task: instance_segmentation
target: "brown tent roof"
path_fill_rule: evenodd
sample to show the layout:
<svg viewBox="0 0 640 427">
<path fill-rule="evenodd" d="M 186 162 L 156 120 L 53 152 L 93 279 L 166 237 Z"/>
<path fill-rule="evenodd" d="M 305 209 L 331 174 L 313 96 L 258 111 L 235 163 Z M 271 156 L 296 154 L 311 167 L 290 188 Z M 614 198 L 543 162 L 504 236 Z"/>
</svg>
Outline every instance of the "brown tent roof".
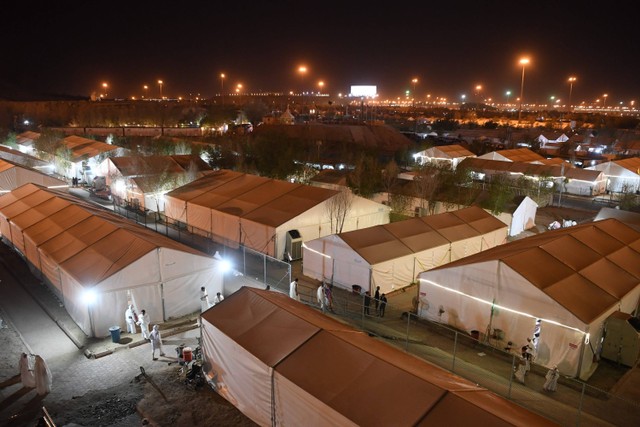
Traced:
<svg viewBox="0 0 640 427">
<path fill-rule="evenodd" d="M 551 177 L 559 177 L 563 176 L 572 179 L 577 179 L 589 182 L 595 182 L 604 179 L 602 171 L 578 168 L 574 168 L 567 165 L 564 169 L 564 176 L 562 165 L 552 164 L 535 164 L 524 162 L 515 161 L 511 162 L 478 158 L 466 158 L 457 166 L 460 168 L 465 168 L 476 171 L 502 173 L 514 173 L 531 176 L 540 176 L 545 175 Z"/>
<path fill-rule="evenodd" d="M 589 324 L 621 300 L 623 296 L 637 288 L 640 283 L 640 232 L 615 219 L 607 219 L 599 221 L 547 232 L 534 236 L 504 244 L 436 268 L 445 269 L 491 261 L 497 261 L 509 266 L 535 286 L 555 300 L 584 323 Z"/>
<path fill-rule="evenodd" d="M 70 275 L 83 284 L 97 284 L 153 250 L 162 247 L 204 256 L 201 252 L 159 234 L 108 211 L 63 192 L 43 188 L 34 184 L 26 184 L 0 197 L 0 221 L 10 221 L 44 253 L 58 264 Z"/>
<path fill-rule="evenodd" d="M 479 158 L 495 160 L 500 159 L 504 157 L 510 161 L 530 162 L 537 161 L 541 161 L 545 158 L 527 148 L 519 148 L 517 149 L 511 149 L 501 150 L 490 153 L 484 155 L 479 157 Z"/>
<path fill-rule="evenodd" d="M 74 135 L 63 138 L 62 144 L 71 151 L 71 158 L 72 162 L 76 163 L 80 161 L 95 157 L 101 154 L 117 150 L 119 147 L 117 146 L 94 140 L 75 135 Z"/>
<path fill-rule="evenodd" d="M 456 211 L 406 220 L 338 234 L 338 236 L 371 265 L 445 245 L 461 240 L 492 232 L 502 228 L 506 229 L 507 225 L 503 223 L 480 207 L 474 206 Z"/>
<path fill-rule="evenodd" d="M 276 227 L 284 223 L 337 194 L 338 191 L 294 183 L 226 170 L 218 170 L 168 193 L 167 196 L 192 204 L 202 206 L 269 226 Z"/>
<path fill-rule="evenodd" d="M 201 315 L 203 320 L 211 324 L 254 356 L 305 392 L 358 425 L 383 425 L 406 426 L 431 425 L 460 425 L 464 422 L 473 422 L 479 425 L 508 426 L 556 425 L 550 421 L 488 391 L 471 382 L 370 337 L 365 334 L 320 313 L 280 293 L 244 287 Z"/>
<path fill-rule="evenodd" d="M 199 156 L 191 155 L 154 155 L 152 156 L 122 156 L 109 158 L 121 174 L 126 177 L 131 176 L 154 175 L 162 173 L 166 173 L 173 174 L 189 172 L 193 165 L 197 172 L 212 170 Z"/>
</svg>

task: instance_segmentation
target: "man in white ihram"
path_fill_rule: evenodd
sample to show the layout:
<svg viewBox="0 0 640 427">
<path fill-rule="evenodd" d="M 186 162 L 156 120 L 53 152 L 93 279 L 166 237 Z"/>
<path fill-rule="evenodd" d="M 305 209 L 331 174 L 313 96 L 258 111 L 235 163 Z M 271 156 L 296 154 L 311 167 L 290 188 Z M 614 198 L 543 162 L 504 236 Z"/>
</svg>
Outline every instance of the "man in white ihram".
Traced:
<svg viewBox="0 0 640 427">
<path fill-rule="evenodd" d="M 149 317 L 145 310 L 143 309 L 138 317 L 138 322 L 136 323 L 140 326 L 143 339 L 147 339 L 148 340 L 150 338 L 149 327 L 150 322 Z"/>
<path fill-rule="evenodd" d="M 127 325 L 127 329 L 129 333 L 134 334 L 136 333 L 136 327 L 135 312 L 133 308 L 133 305 L 130 304 L 125 312 L 125 320 Z"/>
<path fill-rule="evenodd" d="M 160 351 L 160 356 L 165 356 L 162 346 L 162 341 L 158 325 L 154 325 L 151 333 L 150 334 L 150 339 L 152 350 L 152 360 L 158 360 L 155 356 L 156 349 Z"/>
<path fill-rule="evenodd" d="M 201 312 L 203 312 L 207 310 L 207 309 L 211 307 L 211 304 L 209 300 L 208 295 L 206 288 L 202 285 L 200 294 L 201 308 Z"/>
<path fill-rule="evenodd" d="M 213 305 L 215 305 L 223 301 L 224 300 L 224 296 L 219 292 L 218 291 L 215 297 L 214 296 L 214 301 Z"/>
</svg>

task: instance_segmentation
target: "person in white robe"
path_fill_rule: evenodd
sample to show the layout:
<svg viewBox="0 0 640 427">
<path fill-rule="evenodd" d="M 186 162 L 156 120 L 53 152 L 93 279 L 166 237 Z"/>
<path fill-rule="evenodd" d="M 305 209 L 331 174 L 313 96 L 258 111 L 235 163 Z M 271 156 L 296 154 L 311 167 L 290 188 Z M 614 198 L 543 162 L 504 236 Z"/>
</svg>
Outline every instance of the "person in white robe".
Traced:
<svg viewBox="0 0 640 427">
<path fill-rule="evenodd" d="M 158 325 L 154 325 L 151 333 L 150 334 L 150 339 L 152 350 L 152 360 L 158 360 L 155 356 L 156 350 L 160 350 L 159 351 L 160 356 L 165 356 L 162 346 L 162 340 Z"/>
<path fill-rule="evenodd" d="M 36 388 L 38 395 L 44 395 L 48 394 L 51 390 L 52 384 L 52 375 L 50 370 L 43 358 L 39 355 L 35 355 L 35 361 L 34 372 Z"/>
<path fill-rule="evenodd" d="M 32 364 L 31 364 L 29 355 L 23 352 L 20 359 L 19 364 L 20 373 L 21 381 L 24 387 L 31 388 L 35 388 L 36 384 L 35 382 L 35 378 Z"/>
</svg>

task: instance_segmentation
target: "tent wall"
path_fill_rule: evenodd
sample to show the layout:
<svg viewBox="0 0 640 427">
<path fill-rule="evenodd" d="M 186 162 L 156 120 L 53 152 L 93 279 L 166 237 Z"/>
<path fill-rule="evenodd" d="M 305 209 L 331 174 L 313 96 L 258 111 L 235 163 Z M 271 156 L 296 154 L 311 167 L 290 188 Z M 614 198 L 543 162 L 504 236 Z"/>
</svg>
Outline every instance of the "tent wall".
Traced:
<svg viewBox="0 0 640 427">
<path fill-rule="evenodd" d="M 272 369 L 264 363 L 252 355 L 210 323 L 202 321 L 202 341 L 203 351 L 210 369 L 206 373 L 208 377 L 216 386 L 216 391 L 248 417 L 261 426 L 272 426 L 271 407 L 271 375 Z"/>
<path fill-rule="evenodd" d="M 450 260 L 451 262 L 482 251 L 482 234 L 474 237 L 465 239 L 458 240 L 451 243 L 450 252 L 451 258 Z"/>
<path fill-rule="evenodd" d="M 276 248 L 276 229 L 267 225 L 251 221 L 244 219 L 240 219 L 241 235 L 241 243 L 246 247 L 273 257 L 277 257 L 275 252 Z M 278 259 L 282 259 L 281 255 Z"/>
<path fill-rule="evenodd" d="M 358 254 L 354 251 L 339 237 L 335 235 L 331 235 L 307 242 L 303 248 L 303 275 L 319 280 L 325 280 L 333 283 L 334 285 L 350 289 L 352 285 L 359 285 L 365 291 L 370 289 L 371 275 L 371 266 Z M 322 256 L 321 252 L 329 257 Z"/>
<path fill-rule="evenodd" d="M 165 214 L 168 218 L 185 223 L 187 223 L 187 203 L 184 201 L 177 198 L 166 195 L 164 196 L 165 206 Z"/>
<path fill-rule="evenodd" d="M 419 289 L 421 299 L 426 300 L 418 314 L 424 318 L 449 324 L 456 328 L 468 331 L 475 330 L 486 332 L 490 321 L 492 329 L 498 328 L 505 332 L 504 342 L 511 341 L 518 345 L 533 334 L 536 317 L 543 319 L 543 333 L 540 338 L 541 345 L 546 345 L 550 349 L 546 366 L 550 367 L 554 364 L 562 365 L 564 374 L 577 376 L 584 335 L 579 331 L 586 331 L 587 326 L 552 299 L 507 266 L 496 261 L 492 261 L 445 269 L 434 270 L 421 273 Z M 555 327 L 550 323 L 545 324 L 544 319 L 551 320 L 579 330 L 577 331 L 564 327 Z M 524 314 L 519 314 L 499 307 L 494 309 L 493 318 L 491 314 L 494 300 L 496 305 Z M 441 305 L 445 311 L 441 316 L 437 315 Z M 447 289 L 434 285 L 433 283 L 446 287 Z"/>
<path fill-rule="evenodd" d="M 515 236 L 535 226 L 535 218 L 537 211 L 537 205 L 533 200 L 526 196 L 516 209 L 513 214 L 509 230 L 509 236 Z"/>
</svg>

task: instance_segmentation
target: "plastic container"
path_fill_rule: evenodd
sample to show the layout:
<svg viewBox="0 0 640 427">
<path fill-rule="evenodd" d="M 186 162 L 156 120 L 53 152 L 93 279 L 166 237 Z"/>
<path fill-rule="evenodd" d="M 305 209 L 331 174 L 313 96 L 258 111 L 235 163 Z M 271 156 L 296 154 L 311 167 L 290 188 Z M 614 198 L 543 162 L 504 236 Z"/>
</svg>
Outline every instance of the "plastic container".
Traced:
<svg viewBox="0 0 640 427">
<path fill-rule="evenodd" d="M 121 329 L 119 326 L 113 326 L 109 328 L 109 330 L 111 334 L 112 342 L 117 343 L 119 343 L 120 339 Z"/>
<path fill-rule="evenodd" d="M 183 351 L 182 352 L 182 357 L 185 362 L 191 362 L 193 359 L 193 353 L 191 348 L 189 347 L 184 347 Z"/>
</svg>

